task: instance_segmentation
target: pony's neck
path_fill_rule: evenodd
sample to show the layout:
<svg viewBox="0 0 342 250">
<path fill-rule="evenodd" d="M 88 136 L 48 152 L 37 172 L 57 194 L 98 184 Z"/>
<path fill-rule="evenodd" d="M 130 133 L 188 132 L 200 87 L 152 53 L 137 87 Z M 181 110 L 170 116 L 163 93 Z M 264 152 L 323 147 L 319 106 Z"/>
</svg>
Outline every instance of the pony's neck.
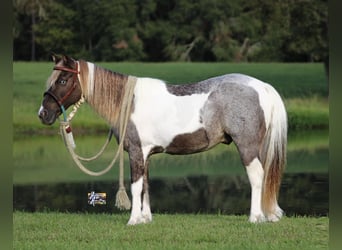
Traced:
<svg viewBox="0 0 342 250">
<path fill-rule="evenodd" d="M 94 110 L 106 120 L 108 121 L 111 126 L 117 128 L 118 126 L 120 111 L 124 96 L 126 83 L 128 79 L 128 76 L 113 72 L 109 70 L 100 67 L 92 63 L 83 61 L 79 61 L 81 70 L 80 79 L 83 94 L 87 102 L 92 106 Z"/>
</svg>

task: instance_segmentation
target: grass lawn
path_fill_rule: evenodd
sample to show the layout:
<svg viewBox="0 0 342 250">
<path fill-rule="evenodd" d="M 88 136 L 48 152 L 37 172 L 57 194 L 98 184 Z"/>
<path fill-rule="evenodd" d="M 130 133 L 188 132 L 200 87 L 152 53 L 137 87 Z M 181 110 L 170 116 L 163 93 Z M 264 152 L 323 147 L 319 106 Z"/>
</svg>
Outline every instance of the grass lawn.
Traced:
<svg viewBox="0 0 342 250">
<path fill-rule="evenodd" d="M 51 212 L 43 213 L 32 213 L 14 212 L 13 217 L 13 249 L 159 249 L 271 249 L 328 249 L 329 221 L 327 217 L 316 218 L 312 217 L 284 217 L 279 223 L 249 224 L 247 216 L 238 216 L 194 214 L 177 214 L 173 215 L 161 214 L 155 214 L 152 223 L 144 225 L 126 226 L 129 217 L 128 213 L 116 214 L 72 214 Z"/>
</svg>

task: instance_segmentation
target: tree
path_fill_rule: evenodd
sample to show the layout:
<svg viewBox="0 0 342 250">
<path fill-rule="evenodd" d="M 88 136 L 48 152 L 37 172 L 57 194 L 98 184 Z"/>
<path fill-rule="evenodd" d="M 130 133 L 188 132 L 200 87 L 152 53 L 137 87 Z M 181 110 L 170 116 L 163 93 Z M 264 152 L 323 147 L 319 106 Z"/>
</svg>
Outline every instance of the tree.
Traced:
<svg viewBox="0 0 342 250">
<path fill-rule="evenodd" d="M 146 54 L 145 60 L 150 61 L 165 61 L 170 60 L 169 56 L 165 53 L 165 49 L 172 39 L 172 35 L 175 31 L 169 19 L 169 13 L 174 7 L 174 1 L 152 0 L 141 0 L 143 1 L 136 0 L 137 10 L 137 32 L 140 39 L 142 40 L 144 53 Z"/>
<path fill-rule="evenodd" d="M 286 41 L 285 49 L 289 52 L 289 56 L 294 59 L 306 61 L 321 61 L 326 55 L 328 43 L 327 42 L 327 20 L 328 18 L 327 1 L 325 0 L 313 1 L 296 1 L 291 4 L 290 15 L 290 25 L 291 33 Z M 291 60 L 290 58 L 286 58 L 286 60 Z"/>
<path fill-rule="evenodd" d="M 101 35 L 97 44 L 96 43 L 95 52 L 97 57 L 107 61 L 116 61 L 129 60 L 138 61 L 144 59 L 143 45 L 137 33 L 136 26 L 137 20 L 136 13 L 135 0 L 116 0 L 114 1 L 105 1 L 106 3 L 102 12 L 104 16 L 107 20 L 107 24 L 103 31 L 106 36 Z"/>
<path fill-rule="evenodd" d="M 153 61 L 228 61 L 232 62 L 249 61 L 323 61 L 328 69 L 327 0 L 168 0 L 71 0 L 14 0 L 14 20 L 13 24 L 14 52 L 14 59 L 46 59 L 45 53 L 50 50 L 60 53 L 69 53 L 78 58 L 100 61 L 140 60 Z"/>
<path fill-rule="evenodd" d="M 284 61 L 293 61 L 324 62 L 327 77 L 329 74 L 329 54 L 328 31 L 328 9 L 327 0 L 319 0 L 297 1 L 291 0 L 290 17 L 290 26 L 291 32 L 284 42 L 284 49 L 287 53 Z"/>
<path fill-rule="evenodd" d="M 141 60 L 143 57 L 143 46 L 136 32 L 136 17 L 135 0 L 97 0 L 93 1 L 83 0 L 76 0 L 71 3 L 71 8 L 76 9 L 76 15 L 74 24 L 78 33 L 77 39 L 75 43 L 79 44 L 79 51 L 76 56 L 99 61 L 130 60 Z"/>
<path fill-rule="evenodd" d="M 20 13 L 24 13 L 31 18 L 31 28 L 30 26 L 31 34 L 31 61 L 34 61 L 36 58 L 36 39 L 35 28 L 37 20 L 37 18 L 41 19 L 45 17 L 46 15 L 46 8 L 51 2 L 51 0 L 13 0 L 13 4 L 15 9 Z"/>
<path fill-rule="evenodd" d="M 249 1 L 244 1 L 243 12 L 240 17 L 240 21 L 239 26 L 245 27 L 243 32 L 248 39 L 245 46 L 244 56 L 247 61 L 282 61 L 284 57 L 284 51 L 282 50 L 283 42 L 290 32 L 289 27 L 288 0 L 281 1 L 267 0 L 251 0 Z"/>
<path fill-rule="evenodd" d="M 158 0 L 154 1 L 146 0 L 138 5 L 139 29 L 139 33 L 144 43 L 144 47 L 148 55 L 152 56 L 152 60 L 156 61 L 171 60 L 184 61 L 223 60 L 232 59 L 236 49 L 236 41 L 232 38 L 232 34 L 230 28 L 230 15 L 234 13 L 238 7 L 237 0 L 228 2 L 223 0 L 210 1 L 208 0 L 194 0 L 164 1 Z M 157 55 L 153 55 L 157 52 L 156 49 L 160 51 Z"/>
<path fill-rule="evenodd" d="M 44 52 L 47 53 L 54 51 L 64 53 L 68 53 L 73 54 L 77 52 L 77 47 L 75 47 L 75 34 L 77 33 L 73 25 L 75 17 L 75 12 L 61 4 L 56 2 L 51 2 L 48 9 L 45 14 L 46 20 L 37 24 L 34 29 L 36 34 L 36 43 L 40 45 L 44 48 Z"/>
</svg>

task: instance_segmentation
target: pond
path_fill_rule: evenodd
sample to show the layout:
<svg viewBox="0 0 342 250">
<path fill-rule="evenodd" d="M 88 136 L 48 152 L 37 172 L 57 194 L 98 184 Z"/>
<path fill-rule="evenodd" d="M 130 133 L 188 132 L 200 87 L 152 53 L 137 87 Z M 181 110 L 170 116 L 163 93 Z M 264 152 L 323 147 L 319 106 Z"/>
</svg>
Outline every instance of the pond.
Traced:
<svg viewBox="0 0 342 250">
<path fill-rule="evenodd" d="M 114 213 L 119 212 L 114 206 L 116 193 L 118 186 L 118 170 L 115 166 L 110 172 L 101 177 L 90 177 L 82 173 L 71 160 L 58 134 L 51 136 L 37 136 L 16 138 L 13 145 L 14 171 L 13 206 L 15 210 L 34 211 L 102 212 Z M 221 145 L 211 150 L 203 153 L 185 156 L 171 156 L 163 154 L 152 156 L 150 167 L 150 191 L 152 211 L 164 213 L 205 213 L 248 214 L 250 203 L 250 188 L 246 173 L 242 166 L 235 146 Z M 329 148 L 328 131 L 313 131 L 289 136 L 287 169 L 284 174 L 279 197 L 279 204 L 285 211 L 287 215 L 327 215 L 329 211 L 329 181 L 328 174 Z M 81 154 L 88 155 L 95 153 L 105 140 L 105 136 L 89 136 L 76 138 L 77 149 Z M 87 194 L 92 191 L 107 193 L 107 204 L 94 206 L 88 205 Z M 95 169 L 104 168 L 110 161 L 117 143 L 112 142 L 110 147 L 99 161 L 89 167 Z M 129 194 L 129 179 L 128 162 L 126 158 L 125 183 Z"/>
</svg>

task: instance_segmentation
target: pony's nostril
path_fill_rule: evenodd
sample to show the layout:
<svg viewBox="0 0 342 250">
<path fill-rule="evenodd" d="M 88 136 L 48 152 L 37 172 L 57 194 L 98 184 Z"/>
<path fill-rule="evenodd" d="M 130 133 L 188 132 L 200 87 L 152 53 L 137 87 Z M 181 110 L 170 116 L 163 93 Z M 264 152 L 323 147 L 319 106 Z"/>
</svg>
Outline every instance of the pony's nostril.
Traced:
<svg viewBox="0 0 342 250">
<path fill-rule="evenodd" d="M 40 117 L 38 118 L 43 118 L 47 116 L 48 114 L 47 110 L 45 109 L 44 109 L 40 111 L 38 115 Z"/>
</svg>

